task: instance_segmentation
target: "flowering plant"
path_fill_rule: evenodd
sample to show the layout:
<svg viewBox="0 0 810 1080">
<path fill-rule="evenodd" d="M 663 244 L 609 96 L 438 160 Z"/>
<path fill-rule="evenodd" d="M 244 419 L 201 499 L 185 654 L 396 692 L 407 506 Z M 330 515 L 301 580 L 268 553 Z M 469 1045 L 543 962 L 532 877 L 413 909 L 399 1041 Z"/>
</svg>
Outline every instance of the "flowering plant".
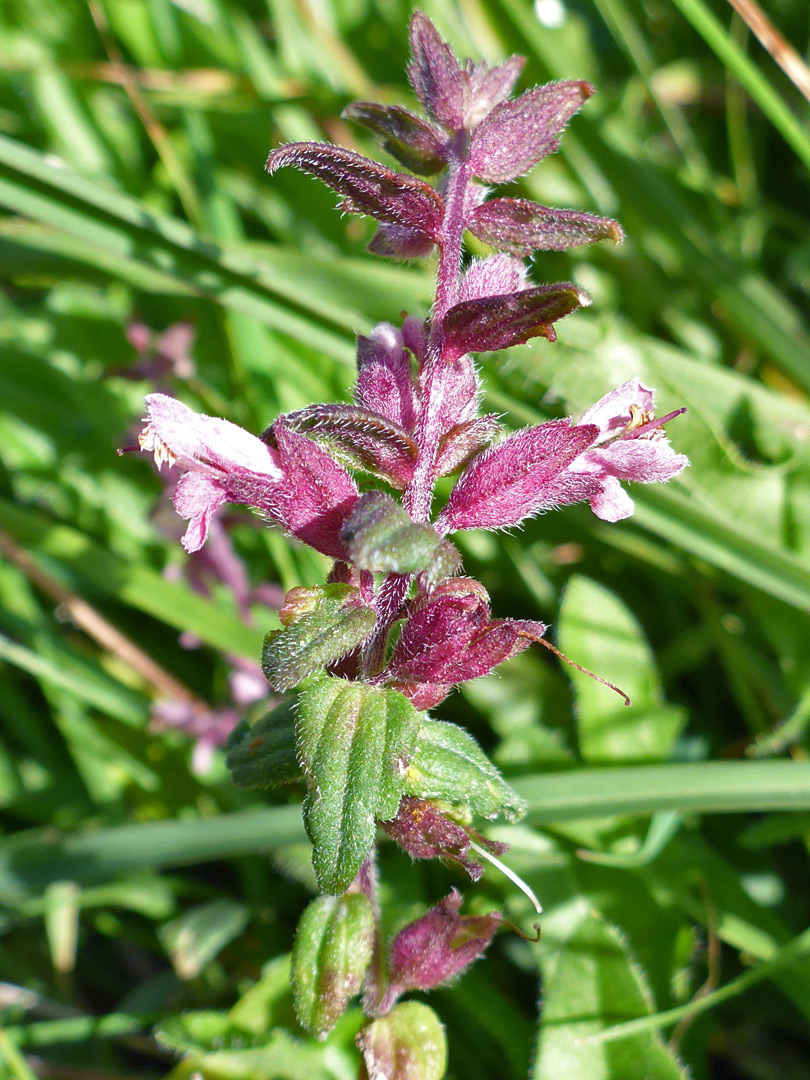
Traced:
<svg viewBox="0 0 810 1080">
<path fill-rule="evenodd" d="M 593 91 L 586 82 L 557 82 L 509 98 L 524 64 L 516 55 L 497 67 L 458 61 L 427 18 L 417 11 L 411 21 L 409 78 L 428 119 L 396 106 L 352 104 L 345 114 L 380 137 L 385 150 L 411 171 L 402 174 L 345 148 L 310 141 L 283 146 L 269 154 L 268 173 L 288 165 L 305 170 L 339 193 L 343 212 L 369 215 L 380 222 L 369 249 L 383 256 L 412 259 L 438 252 L 435 301 L 429 318 L 407 317 L 400 328 L 383 323 L 358 341 L 358 373 L 353 403 L 319 404 L 280 417 L 261 436 L 193 411 L 168 395 L 151 394 L 139 446 L 179 468 L 174 507 L 189 522 L 182 543 L 190 553 L 202 547 L 217 512 L 227 501 L 253 507 L 288 534 L 335 561 L 325 585 L 291 590 L 280 612 L 281 627 L 265 637 L 262 668 L 274 692 L 298 691 L 252 727 L 240 724 L 230 737 L 228 761 L 237 784 L 258 787 L 305 778 L 304 817 L 321 894 L 305 911 L 296 936 L 292 966 L 297 1015 L 304 1029 L 324 1039 L 357 993 L 371 1022 L 358 1037 L 368 1077 L 439 1078 L 444 1070 L 444 1034 L 434 1013 L 419 1002 L 396 1002 L 408 990 L 428 990 L 454 977 L 486 949 L 502 917 L 461 915 L 457 889 L 397 935 L 387 948 L 381 937 L 373 851 L 378 825 L 411 856 L 456 862 L 477 880 L 483 869 L 470 852 L 493 858 L 505 849 L 473 830 L 474 817 L 519 819 L 522 803 L 466 730 L 426 716 L 457 684 L 483 675 L 545 636 L 541 621 L 491 617 L 489 596 L 481 583 L 460 573 L 461 557 L 448 536 L 462 529 L 506 529 L 551 508 L 587 500 L 596 515 L 612 523 L 634 512 L 621 481 L 664 482 L 683 470 L 688 460 L 672 449 L 654 412 L 653 392 L 634 378 L 607 394 L 578 419 L 553 420 L 502 438 L 498 416 L 479 415 L 480 379 L 470 354 L 501 350 L 539 336 L 555 341 L 555 322 L 591 301 L 576 284 L 531 284 L 521 256 L 623 236 L 616 221 L 576 211 L 551 209 L 520 198 L 490 198 L 487 186 L 513 181 L 558 148 L 561 131 Z M 495 249 L 495 254 L 464 261 L 464 230 Z M 460 473 L 444 507 L 432 517 L 436 480 Z M 385 486 L 358 486 L 361 475 L 374 477 Z"/>
</svg>

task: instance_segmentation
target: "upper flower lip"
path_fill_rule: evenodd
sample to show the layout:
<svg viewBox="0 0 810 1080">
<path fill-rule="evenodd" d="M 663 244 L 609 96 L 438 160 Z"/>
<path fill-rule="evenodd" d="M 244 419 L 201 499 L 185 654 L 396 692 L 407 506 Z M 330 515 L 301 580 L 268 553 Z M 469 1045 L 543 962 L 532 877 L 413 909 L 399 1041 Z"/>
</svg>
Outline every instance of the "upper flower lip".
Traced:
<svg viewBox="0 0 810 1080">
<path fill-rule="evenodd" d="M 235 468 L 246 469 L 280 482 L 285 478 L 277 453 L 255 436 L 229 421 L 196 413 L 176 399 L 164 394 L 151 394 L 146 397 L 147 413 L 146 422 L 138 441 L 141 449 L 153 453 L 158 467 L 165 461 L 170 465 L 176 464 L 183 469 L 204 472 L 213 477 Z"/>
</svg>

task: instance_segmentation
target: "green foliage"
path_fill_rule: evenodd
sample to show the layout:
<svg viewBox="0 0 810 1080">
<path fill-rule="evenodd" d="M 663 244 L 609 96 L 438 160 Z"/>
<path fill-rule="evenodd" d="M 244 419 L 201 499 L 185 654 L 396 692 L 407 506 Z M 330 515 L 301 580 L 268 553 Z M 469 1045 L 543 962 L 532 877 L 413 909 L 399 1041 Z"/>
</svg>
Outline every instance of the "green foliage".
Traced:
<svg viewBox="0 0 810 1080">
<path fill-rule="evenodd" d="M 342 584 L 328 584 L 307 589 L 294 590 L 297 599 L 291 603 L 289 599 L 282 610 L 283 628 L 269 632 L 265 638 L 262 653 L 262 669 L 272 688 L 283 693 L 350 652 L 368 637 L 374 626 L 375 616 L 373 610 L 362 602 L 358 589 Z"/>
<path fill-rule="evenodd" d="M 226 764 L 236 785 L 244 789 L 273 787 L 300 780 L 302 775 L 296 752 L 294 719 L 297 702 L 294 696 L 283 701 L 254 724 L 250 724 L 246 719 L 241 720 L 231 733 L 226 744 Z"/>
<path fill-rule="evenodd" d="M 227 656 L 256 660 L 277 616 L 255 602 L 250 625 L 221 586 L 201 594 L 177 573 L 187 565 L 167 509 L 153 517 L 163 485 L 144 462 L 122 458 L 155 380 L 139 376 L 125 328 L 140 320 L 157 332 L 191 321 L 195 374 L 166 386 L 196 408 L 262 432 L 281 412 L 347 398 L 356 332 L 428 310 L 431 268 L 387 264 L 363 254 L 371 224 L 334 213 L 332 196 L 287 170 L 268 182 L 261 171 L 268 149 L 288 140 L 329 138 L 374 155 L 373 138 L 337 119 L 354 97 L 413 106 L 402 75 L 409 4 L 402 1 L 104 0 L 101 10 L 147 112 L 136 111 L 85 5 L 8 0 L 0 8 L 0 869 L 0 1075 L 202 1075 L 207 1080 L 274 1077 L 343 1080 L 357 1075 L 359 1011 L 349 1009 L 323 1045 L 295 1023 L 288 953 L 309 886 L 298 793 L 235 791 L 218 750 L 209 769 L 194 768 L 187 737 L 149 722 L 154 703 L 179 686 L 200 706 L 230 707 Z M 657 388 L 660 412 L 686 405 L 670 436 L 693 466 L 667 488 L 634 488 L 635 517 L 609 527 L 582 510 L 543 516 L 515 537 L 464 536 L 464 565 L 492 594 L 493 614 L 549 621 L 562 649 L 629 693 L 634 704 L 531 651 L 451 697 L 424 727 L 405 783 L 411 785 L 433 734 L 455 722 L 470 729 L 529 808 L 523 823 L 491 828 L 545 906 L 539 945 L 505 935 L 457 985 L 430 998 L 448 1028 L 450 1078 L 509 1080 L 516 1076 L 669 1080 L 685 1066 L 696 1079 L 806 1080 L 810 992 L 807 974 L 810 684 L 806 621 L 810 610 L 808 106 L 722 0 L 564 3 L 558 26 L 531 0 L 427 0 L 423 6 L 462 54 L 496 60 L 516 51 L 529 55 L 521 84 L 586 77 L 598 88 L 555 155 L 515 186 L 514 195 L 619 218 L 626 243 L 537 256 L 534 281 L 570 280 L 594 295 L 592 308 L 567 318 L 554 345 L 542 341 L 485 361 L 486 408 L 512 427 L 577 412 L 632 375 Z M 323 560 L 237 517 L 230 532 L 253 586 L 274 582 L 284 591 L 324 579 Z M 278 753 L 294 773 L 287 708 L 269 700 L 248 711 L 229 751 L 235 775 L 258 785 Z M 444 868 L 412 862 L 383 846 L 385 905 L 403 925 L 456 881 Z M 469 902 L 500 908 L 527 933 L 536 918 L 508 881 L 490 871 Z M 800 54 L 807 54 L 806 2 L 789 0 L 765 9 Z M 478 782 L 471 770 L 470 809 L 486 818 L 504 798 Z M 197 974 L 177 977 L 177 931 Z"/>
<path fill-rule="evenodd" d="M 458 725 L 426 718 L 421 724 L 412 760 L 408 770 L 405 790 L 407 794 L 425 799 L 448 801 L 457 805 L 457 809 L 489 819 L 502 816 L 512 823 L 526 814 L 526 804 L 504 780 L 497 768 L 492 764 L 469 733 Z M 465 797 L 463 806 L 458 806 L 458 794 L 463 790 Z"/>
<path fill-rule="evenodd" d="M 414 751 L 421 715 L 400 692 L 324 675 L 301 693 L 296 718 L 296 741 L 308 788 L 304 804 L 304 823 L 313 847 L 313 866 L 322 891 L 335 894 L 344 891 L 355 878 L 372 845 L 375 833 L 375 818 L 384 821 L 395 816 L 405 785 L 406 771 Z"/>
</svg>

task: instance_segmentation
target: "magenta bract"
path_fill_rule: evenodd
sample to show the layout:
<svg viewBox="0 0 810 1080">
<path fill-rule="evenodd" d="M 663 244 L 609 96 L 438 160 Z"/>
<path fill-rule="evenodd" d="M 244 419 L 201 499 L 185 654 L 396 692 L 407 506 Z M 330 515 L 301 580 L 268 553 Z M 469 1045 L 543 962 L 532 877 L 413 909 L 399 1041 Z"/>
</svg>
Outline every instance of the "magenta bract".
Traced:
<svg viewBox="0 0 810 1080">
<path fill-rule="evenodd" d="M 390 988 L 383 1007 L 392 1005 L 396 996 L 407 990 L 429 990 L 455 977 L 479 957 L 485 951 L 501 924 L 503 917 L 499 911 L 483 916 L 460 916 L 462 896 L 455 888 L 452 892 L 424 915 L 401 930 L 392 943 L 389 955 Z"/>
</svg>

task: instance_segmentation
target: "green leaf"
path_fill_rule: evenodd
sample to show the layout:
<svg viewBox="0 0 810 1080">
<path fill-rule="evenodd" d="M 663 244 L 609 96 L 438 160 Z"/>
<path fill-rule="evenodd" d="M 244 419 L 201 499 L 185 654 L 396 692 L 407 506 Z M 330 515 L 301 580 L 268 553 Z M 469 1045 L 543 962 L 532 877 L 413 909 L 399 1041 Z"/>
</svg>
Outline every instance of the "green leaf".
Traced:
<svg viewBox="0 0 810 1080">
<path fill-rule="evenodd" d="M 243 932 L 248 922 L 248 911 L 243 905 L 227 899 L 219 899 L 192 908 L 159 929 L 159 936 L 179 977 L 183 979 L 195 979 L 227 944 Z"/>
<path fill-rule="evenodd" d="M 510 823 L 518 820 L 526 814 L 526 803 L 505 781 L 497 768 L 489 760 L 469 733 L 455 724 L 426 718 L 421 724 L 412 760 L 407 772 L 405 793 L 419 798 L 441 800 L 466 809 L 470 813 L 490 819 L 503 815 Z"/>
<path fill-rule="evenodd" d="M 373 610 L 362 602 L 359 590 L 349 585 L 339 583 L 291 590 L 281 614 L 283 628 L 271 631 L 265 637 L 262 655 L 262 668 L 273 689 L 283 692 L 322 670 L 328 664 L 341 658 L 363 642 L 373 630 L 376 616 Z"/>
<path fill-rule="evenodd" d="M 372 955 L 375 933 L 374 916 L 370 902 L 364 894 L 355 892 L 340 897 L 321 896 L 309 905 L 300 919 L 293 948 L 291 977 L 294 993 L 296 1014 L 301 1025 L 310 1033 L 323 1040 L 343 1014 L 350 999 L 358 994 Z"/>
<path fill-rule="evenodd" d="M 612 690 L 576 669 L 566 668 L 574 688 L 580 754 L 589 762 L 662 760 L 668 757 L 684 723 L 684 711 L 665 704 L 654 659 L 638 622 L 614 594 L 594 581 L 575 574 L 568 583 L 560 609 L 558 638 L 561 649 L 580 664 L 618 685 L 632 699 L 629 708 Z"/>
<path fill-rule="evenodd" d="M 617 1043 L 605 1044 L 588 1040 L 612 1024 L 650 1014 L 652 1010 L 651 997 L 644 973 L 632 958 L 626 941 L 620 932 L 580 898 L 568 916 L 567 934 L 559 952 L 543 949 L 543 1003 L 536 1060 L 531 1080 L 558 1080 L 562 1077 L 580 1077 L 594 1080 L 687 1080 L 683 1068 L 652 1032 L 644 1032 Z"/>
<path fill-rule="evenodd" d="M 406 511 L 390 496 L 382 492 L 369 492 L 360 498 L 343 526 L 341 537 L 348 549 L 352 562 L 359 568 L 371 571 L 403 573 L 419 573 L 430 568 L 432 577 L 436 579 L 447 576 L 456 569 L 460 561 L 457 551 L 448 541 L 444 541 L 431 525 L 412 522 Z"/>
<path fill-rule="evenodd" d="M 344 891 L 356 876 L 374 841 L 375 819 L 388 820 L 396 814 L 405 783 L 405 777 L 416 739 L 421 716 L 401 693 L 394 691 L 324 676 L 301 694 L 297 717 L 297 746 L 309 788 L 304 804 L 304 822 L 314 848 L 313 863 L 320 887 L 326 892 L 337 893 Z"/>
<path fill-rule="evenodd" d="M 516 790 L 528 803 L 528 820 L 533 824 L 627 814 L 646 814 L 666 810 L 700 813 L 721 813 L 787 809 L 805 810 L 810 808 L 810 763 L 786 761 L 712 761 L 708 762 L 609 768 L 578 769 L 516 778 L 513 782 Z"/>
<path fill-rule="evenodd" d="M 286 699 L 252 725 L 247 719 L 241 720 L 231 733 L 226 744 L 226 763 L 235 785 L 245 789 L 270 787 L 292 783 L 300 780 L 302 775 L 295 748 L 294 718 L 296 703 L 295 697 Z"/>
</svg>

